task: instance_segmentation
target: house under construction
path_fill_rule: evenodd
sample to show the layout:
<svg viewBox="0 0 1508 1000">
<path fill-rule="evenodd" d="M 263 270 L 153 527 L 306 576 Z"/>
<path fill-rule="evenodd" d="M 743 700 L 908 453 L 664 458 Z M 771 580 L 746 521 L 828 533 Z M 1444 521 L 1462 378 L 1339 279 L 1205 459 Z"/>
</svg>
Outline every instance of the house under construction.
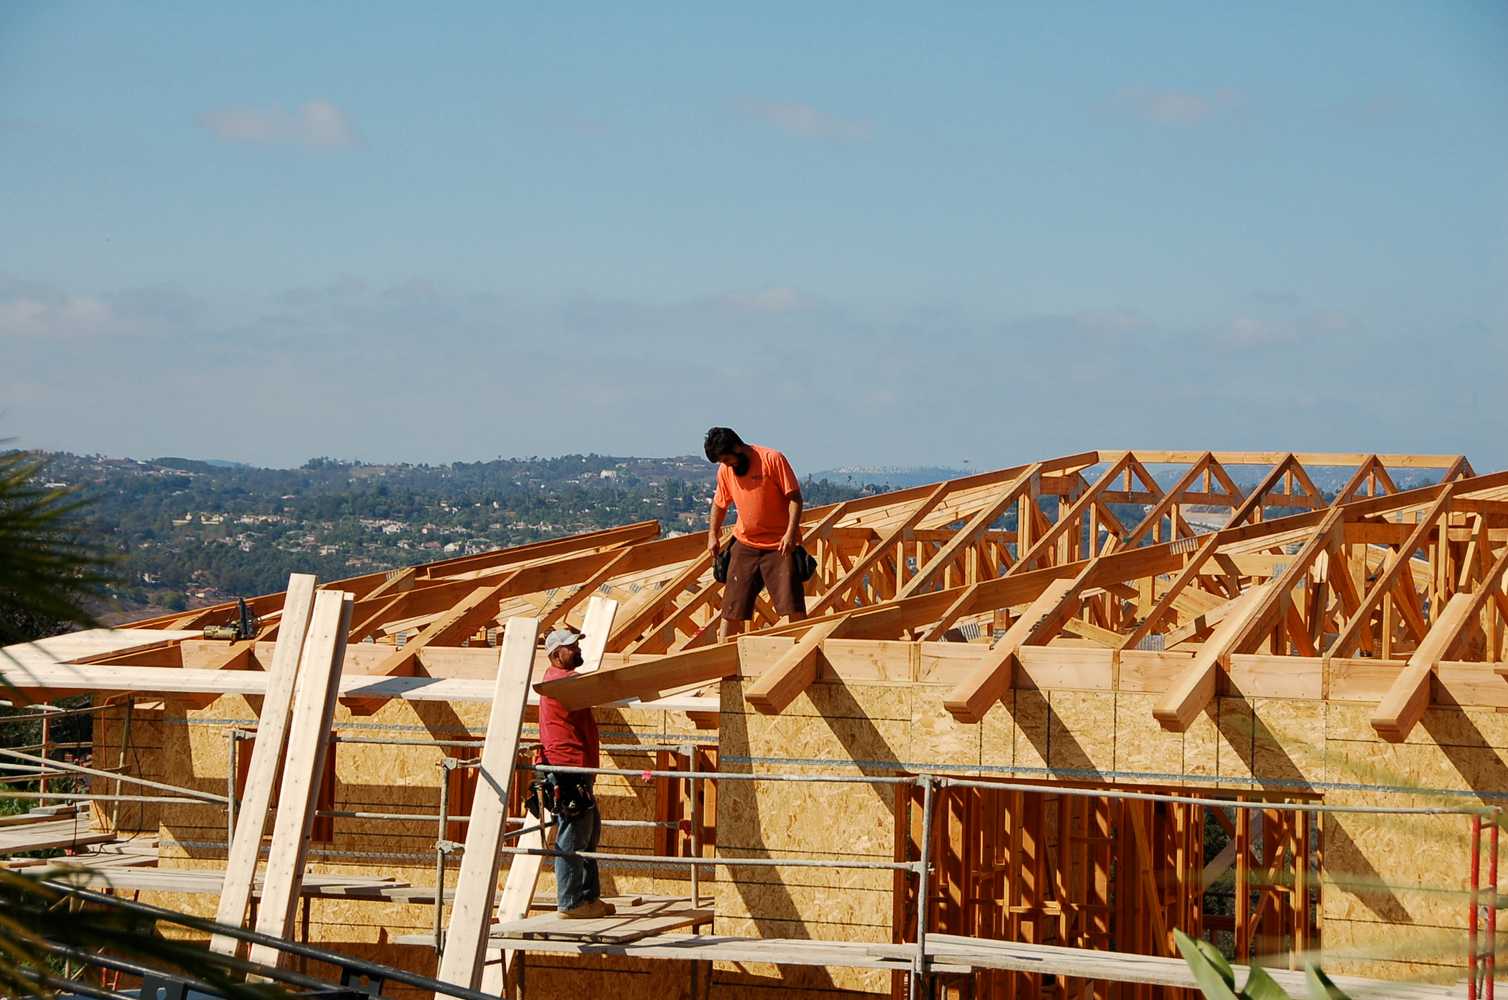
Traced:
<svg viewBox="0 0 1508 1000">
<path fill-rule="evenodd" d="M 1175 929 L 1294 983 L 1309 959 L 1359 996 L 1458 997 L 1492 988 L 1499 811 L 1508 792 L 1508 473 L 1478 475 L 1463 456 L 1093 451 L 805 511 L 804 546 L 816 557 L 806 620 L 782 624 L 762 602 L 749 632 L 720 644 L 715 626 L 720 603 L 704 536 L 664 537 L 654 521 L 339 581 L 294 576 L 287 592 L 248 600 L 253 635 L 205 639 L 206 627 L 234 623 L 230 604 L 7 648 L 0 669 L 17 696 L 39 706 L 64 695 L 92 693 L 95 721 L 88 790 L 0 834 L 12 854 L 50 845 L 75 849 L 63 860 L 12 865 L 92 865 L 91 885 L 180 912 L 314 944 L 498 996 L 1155 998 L 1195 996 Z M 521 804 L 533 775 L 538 639 L 562 622 L 585 628 L 587 663 L 574 677 L 537 686 L 572 707 L 594 706 L 602 732 L 603 892 L 619 914 L 592 922 L 554 916 L 548 838 Z M 4 751 L 5 769 L 41 777 L 80 772 L 47 752 Z M 207 946 L 229 954 L 237 941 L 217 936 Z"/>
</svg>

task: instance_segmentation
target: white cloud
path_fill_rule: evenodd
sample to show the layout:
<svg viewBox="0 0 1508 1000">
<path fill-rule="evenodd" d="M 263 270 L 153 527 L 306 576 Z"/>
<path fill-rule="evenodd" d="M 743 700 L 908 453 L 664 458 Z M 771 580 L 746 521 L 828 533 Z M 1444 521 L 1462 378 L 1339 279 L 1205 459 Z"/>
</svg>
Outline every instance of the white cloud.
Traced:
<svg viewBox="0 0 1508 1000">
<path fill-rule="evenodd" d="M 804 103 L 761 102 L 749 101 L 742 106 L 745 113 L 789 135 L 805 138 L 841 140 L 866 140 L 873 130 L 868 122 L 841 118 Z"/>
<path fill-rule="evenodd" d="M 1187 127 L 1202 124 L 1230 110 L 1236 104 L 1236 95 L 1228 89 L 1221 89 L 1209 93 L 1141 88 L 1129 88 L 1117 93 L 1115 100 L 1117 106 L 1139 118 L 1156 124 Z"/>
<path fill-rule="evenodd" d="M 91 296 L 54 296 L 21 294 L 0 299 L 0 338 L 15 337 L 45 337 L 88 336 L 110 331 L 115 319 L 113 312 L 105 302 Z"/>
<path fill-rule="evenodd" d="M 343 111 L 328 100 L 311 100 L 290 112 L 283 109 L 229 108 L 204 112 L 198 116 L 197 123 L 224 141 L 264 144 L 286 144 L 320 148 L 342 148 L 360 144 L 360 136 Z"/>
</svg>

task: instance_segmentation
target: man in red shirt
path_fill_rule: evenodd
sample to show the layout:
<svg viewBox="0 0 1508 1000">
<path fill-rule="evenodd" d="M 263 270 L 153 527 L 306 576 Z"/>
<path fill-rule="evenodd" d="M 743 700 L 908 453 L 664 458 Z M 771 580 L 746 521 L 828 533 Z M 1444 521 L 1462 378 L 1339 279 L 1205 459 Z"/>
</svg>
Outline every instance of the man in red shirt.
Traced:
<svg viewBox="0 0 1508 1000">
<path fill-rule="evenodd" d="M 803 501 L 798 480 L 785 455 L 773 449 L 747 444 L 729 427 L 712 427 L 705 436 L 704 449 L 708 460 L 719 463 L 716 492 L 712 504 L 708 541 L 709 550 L 717 556 L 721 529 L 730 503 L 738 509 L 730 555 L 718 633 L 719 641 L 727 638 L 734 623 L 740 628 L 751 617 L 760 589 L 766 590 L 777 612 L 792 621 L 805 618 L 805 598 L 795 559 Z"/>
<path fill-rule="evenodd" d="M 581 851 L 595 851 L 600 840 L 601 820 L 592 792 L 593 774 L 554 774 L 558 792 L 552 805 L 557 823 L 555 850 L 563 853 L 554 860 L 558 911 L 567 918 L 590 918 L 613 914 L 615 907 L 600 900 L 600 887 L 596 860 L 565 856 Z M 538 711 L 541 745 L 541 763 L 563 767 L 600 768 L 600 745 L 598 729 L 590 708 L 569 711 L 556 699 L 541 694 Z M 571 676 L 584 660 L 579 646 L 582 635 L 570 628 L 557 628 L 546 637 L 544 649 L 550 664 L 542 680 L 548 681 Z"/>
</svg>

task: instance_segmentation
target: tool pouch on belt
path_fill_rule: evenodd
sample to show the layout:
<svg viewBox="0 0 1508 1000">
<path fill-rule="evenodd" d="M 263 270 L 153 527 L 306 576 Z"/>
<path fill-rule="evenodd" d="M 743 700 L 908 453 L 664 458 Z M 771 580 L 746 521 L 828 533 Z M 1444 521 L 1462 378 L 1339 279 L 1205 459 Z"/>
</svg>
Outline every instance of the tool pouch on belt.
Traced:
<svg viewBox="0 0 1508 1000">
<path fill-rule="evenodd" d="M 531 782 L 529 794 L 525 801 L 525 809 L 536 818 L 541 818 L 541 804 L 553 815 L 567 819 L 577 817 L 594 803 L 589 775 L 565 774 L 554 772 L 546 772 Z M 548 766 L 549 762 L 541 750 L 540 763 Z"/>
<path fill-rule="evenodd" d="M 817 568 L 817 563 L 814 557 L 807 552 L 803 545 L 798 544 L 793 551 L 794 566 L 797 578 L 800 582 L 804 583 L 811 579 Z"/>
<path fill-rule="evenodd" d="M 594 805 L 594 797 L 586 775 L 561 774 L 551 776 L 557 778 L 555 799 L 556 803 L 555 815 L 568 819 L 577 817 Z"/>
</svg>

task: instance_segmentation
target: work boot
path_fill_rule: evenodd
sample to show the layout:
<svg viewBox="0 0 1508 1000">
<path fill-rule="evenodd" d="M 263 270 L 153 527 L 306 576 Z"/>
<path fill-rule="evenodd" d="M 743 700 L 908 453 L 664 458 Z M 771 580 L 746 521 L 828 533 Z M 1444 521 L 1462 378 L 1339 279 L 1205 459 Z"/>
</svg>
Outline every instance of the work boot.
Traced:
<svg viewBox="0 0 1508 1000">
<path fill-rule="evenodd" d="M 561 912 L 562 917 L 568 919 L 585 919 L 598 918 L 610 915 L 615 912 L 615 908 L 610 904 L 605 903 L 599 899 L 593 899 L 581 903 L 574 907 Z"/>
</svg>

